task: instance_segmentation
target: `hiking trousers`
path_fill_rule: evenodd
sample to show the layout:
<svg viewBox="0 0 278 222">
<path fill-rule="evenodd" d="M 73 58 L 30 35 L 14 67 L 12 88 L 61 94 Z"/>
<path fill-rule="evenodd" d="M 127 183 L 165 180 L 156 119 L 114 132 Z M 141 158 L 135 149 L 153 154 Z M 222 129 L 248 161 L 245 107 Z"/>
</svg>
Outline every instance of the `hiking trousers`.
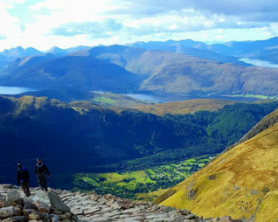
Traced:
<svg viewBox="0 0 278 222">
<path fill-rule="evenodd" d="M 23 191 L 26 196 L 30 196 L 29 183 L 30 182 L 21 182 L 21 186 Z"/>
<path fill-rule="evenodd" d="M 46 190 L 48 190 L 47 187 L 47 181 L 46 176 L 41 176 L 43 177 L 39 176 L 38 178 L 38 182 L 41 189 L 42 190 L 48 191 Z"/>
</svg>

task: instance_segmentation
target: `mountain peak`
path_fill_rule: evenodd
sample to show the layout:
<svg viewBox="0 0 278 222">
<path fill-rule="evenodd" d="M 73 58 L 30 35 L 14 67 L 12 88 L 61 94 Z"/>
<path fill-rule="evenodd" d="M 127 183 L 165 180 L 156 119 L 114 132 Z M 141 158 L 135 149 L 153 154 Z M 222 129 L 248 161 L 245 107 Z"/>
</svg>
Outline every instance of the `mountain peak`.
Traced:
<svg viewBox="0 0 278 222">
<path fill-rule="evenodd" d="M 20 50 L 24 50 L 23 47 L 19 46 L 18 46 L 14 49 Z"/>
<path fill-rule="evenodd" d="M 60 48 L 56 46 L 53 46 L 49 51 L 48 49 L 47 53 L 64 53 L 65 51 L 65 50 Z"/>
<path fill-rule="evenodd" d="M 41 54 L 41 52 L 36 49 L 32 47 L 29 47 L 25 49 L 21 46 L 17 46 L 16 48 L 6 49 L 1 53 L 0 54 L 9 58 L 12 60 L 18 58 L 28 56 L 39 54 Z"/>
</svg>

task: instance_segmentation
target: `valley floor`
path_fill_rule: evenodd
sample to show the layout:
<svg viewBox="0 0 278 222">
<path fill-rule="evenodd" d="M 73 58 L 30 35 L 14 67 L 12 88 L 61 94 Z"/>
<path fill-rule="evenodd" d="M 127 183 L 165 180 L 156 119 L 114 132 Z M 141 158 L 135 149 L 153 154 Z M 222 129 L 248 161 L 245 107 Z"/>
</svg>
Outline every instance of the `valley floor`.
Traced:
<svg viewBox="0 0 278 222">
<path fill-rule="evenodd" d="M 166 191 L 171 187 L 179 183 L 204 166 L 217 155 L 205 155 L 200 157 L 188 159 L 177 163 L 159 166 L 140 171 L 136 171 L 118 172 L 97 174 L 85 173 L 79 173 L 74 175 L 74 191 L 83 191 L 94 190 L 101 194 L 110 193 L 117 195 L 124 198 L 128 198 L 140 200 L 146 200 L 151 201 Z"/>
</svg>

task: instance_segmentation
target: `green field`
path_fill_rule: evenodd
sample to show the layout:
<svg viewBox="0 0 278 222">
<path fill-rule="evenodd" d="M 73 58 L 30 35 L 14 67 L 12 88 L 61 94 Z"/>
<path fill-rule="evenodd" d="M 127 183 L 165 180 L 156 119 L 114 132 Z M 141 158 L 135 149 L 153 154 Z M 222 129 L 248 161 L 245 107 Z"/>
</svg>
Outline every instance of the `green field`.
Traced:
<svg viewBox="0 0 278 222">
<path fill-rule="evenodd" d="M 112 104 L 116 102 L 115 100 L 103 97 L 95 97 L 93 100 L 93 101 L 98 102 L 102 104 Z"/>
<path fill-rule="evenodd" d="M 85 191 L 94 190 L 101 194 L 111 193 L 121 197 L 144 200 L 148 200 L 150 201 L 158 195 L 185 179 L 202 167 L 215 157 L 215 155 L 207 155 L 192 159 L 188 159 L 175 164 L 164 165 L 140 171 L 124 172 L 100 173 L 79 173 L 74 175 L 74 183 L 75 185 L 74 190 L 80 190 Z"/>
<path fill-rule="evenodd" d="M 269 100 L 277 100 L 278 98 L 277 96 L 268 96 L 262 95 L 246 94 L 236 94 L 234 95 L 226 95 L 224 96 L 233 97 L 242 97 L 255 98 Z"/>
</svg>

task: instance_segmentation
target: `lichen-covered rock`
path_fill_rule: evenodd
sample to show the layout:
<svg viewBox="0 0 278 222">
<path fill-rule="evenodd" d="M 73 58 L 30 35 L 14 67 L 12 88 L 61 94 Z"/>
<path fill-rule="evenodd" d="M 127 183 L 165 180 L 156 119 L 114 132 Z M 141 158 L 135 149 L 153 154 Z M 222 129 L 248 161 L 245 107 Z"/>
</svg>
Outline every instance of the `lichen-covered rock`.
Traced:
<svg viewBox="0 0 278 222">
<path fill-rule="evenodd" d="M 50 217 L 50 221 L 53 222 L 59 222 L 59 218 L 60 220 L 59 216 L 55 215 L 56 214 L 51 214 Z"/>
<path fill-rule="evenodd" d="M 70 212 L 70 208 L 64 203 L 62 201 L 60 197 L 53 193 L 48 193 L 48 196 L 50 201 L 50 205 L 53 210 L 56 211 Z"/>
<path fill-rule="evenodd" d="M 30 201 L 27 202 L 27 200 L 24 205 L 24 208 L 22 209 L 26 210 L 30 209 L 30 210 L 34 209 L 32 210 L 38 210 L 37 206 L 33 203 Z"/>
<path fill-rule="evenodd" d="M 21 216 L 22 213 L 20 212 L 22 212 L 20 208 L 16 207 L 14 207 L 15 211 L 16 211 L 16 215 L 19 216 Z"/>
<path fill-rule="evenodd" d="M 8 191 L 6 198 L 6 205 L 9 206 L 17 206 L 15 205 L 19 204 L 21 205 L 23 201 L 23 199 L 22 199 L 18 190 L 13 190 L 9 192 Z"/>
<path fill-rule="evenodd" d="M 38 210 L 38 212 L 43 213 L 43 212 L 48 213 L 50 213 L 50 206 L 48 204 L 39 202 L 35 202 L 35 204 Z"/>
<path fill-rule="evenodd" d="M 44 203 L 50 206 L 50 208 L 54 211 L 70 212 L 70 208 L 64 203 L 63 202 L 59 196 L 52 192 L 37 191 L 33 197 L 31 197 L 32 200 L 36 202 Z"/>
<path fill-rule="evenodd" d="M 28 217 L 28 219 L 33 220 L 38 220 L 36 221 L 40 220 L 40 215 L 35 213 L 31 213 Z"/>
<path fill-rule="evenodd" d="M 22 210 L 22 215 L 25 215 L 23 216 L 28 217 L 31 213 L 35 212 L 34 211 L 30 209 L 25 209 L 27 210 Z"/>
<path fill-rule="evenodd" d="M 35 194 L 29 198 L 35 202 L 38 202 L 45 203 L 49 205 L 50 205 L 50 201 L 48 197 L 48 193 L 44 191 L 39 190 L 33 193 Z"/>
<path fill-rule="evenodd" d="M 31 198 L 22 198 L 22 205 L 12 206 L 0 209 L 5 217 L 0 219 L 1 222 L 78 222 L 103 221 L 107 222 L 118 221 L 123 221 L 127 222 L 136 221 L 142 221 L 147 222 L 156 221 L 179 222 L 240 222 L 240 220 L 233 220 L 229 217 L 215 218 L 205 218 L 196 216 L 186 209 L 178 210 L 177 209 L 160 205 L 154 205 L 149 202 L 139 201 L 134 201 L 127 199 L 123 199 L 113 195 L 98 195 L 95 193 L 69 193 L 65 191 L 55 190 L 51 189 L 51 192 L 44 192 L 37 189 L 32 189 L 33 194 Z M 0 186 L 0 193 L 8 193 L 4 190 L 1 191 L 1 184 Z M 60 192 L 60 197 L 56 195 Z M 15 216 L 20 214 L 23 216 Z"/>
<path fill-rule="evenodd" d="M 11 206 L 9 207 L 1 208 L 0 211 L 0 219 L 7 218 L 7 217 L 16 216 L 16 212 L 13 206 Z"/>
<path fill-rule="evenodd" d="M 41 220 L 44 222 L 50 222 L 49 215 L 48 213 L 40 213 Z"/>
<path fill-rule="evenodd" d="M 22 216 L 17 216 L 13 217 L 10 217 L 2 221 L 3 222 L 27 222 L 28 220 L 26 217 Z"/>
</svg>

